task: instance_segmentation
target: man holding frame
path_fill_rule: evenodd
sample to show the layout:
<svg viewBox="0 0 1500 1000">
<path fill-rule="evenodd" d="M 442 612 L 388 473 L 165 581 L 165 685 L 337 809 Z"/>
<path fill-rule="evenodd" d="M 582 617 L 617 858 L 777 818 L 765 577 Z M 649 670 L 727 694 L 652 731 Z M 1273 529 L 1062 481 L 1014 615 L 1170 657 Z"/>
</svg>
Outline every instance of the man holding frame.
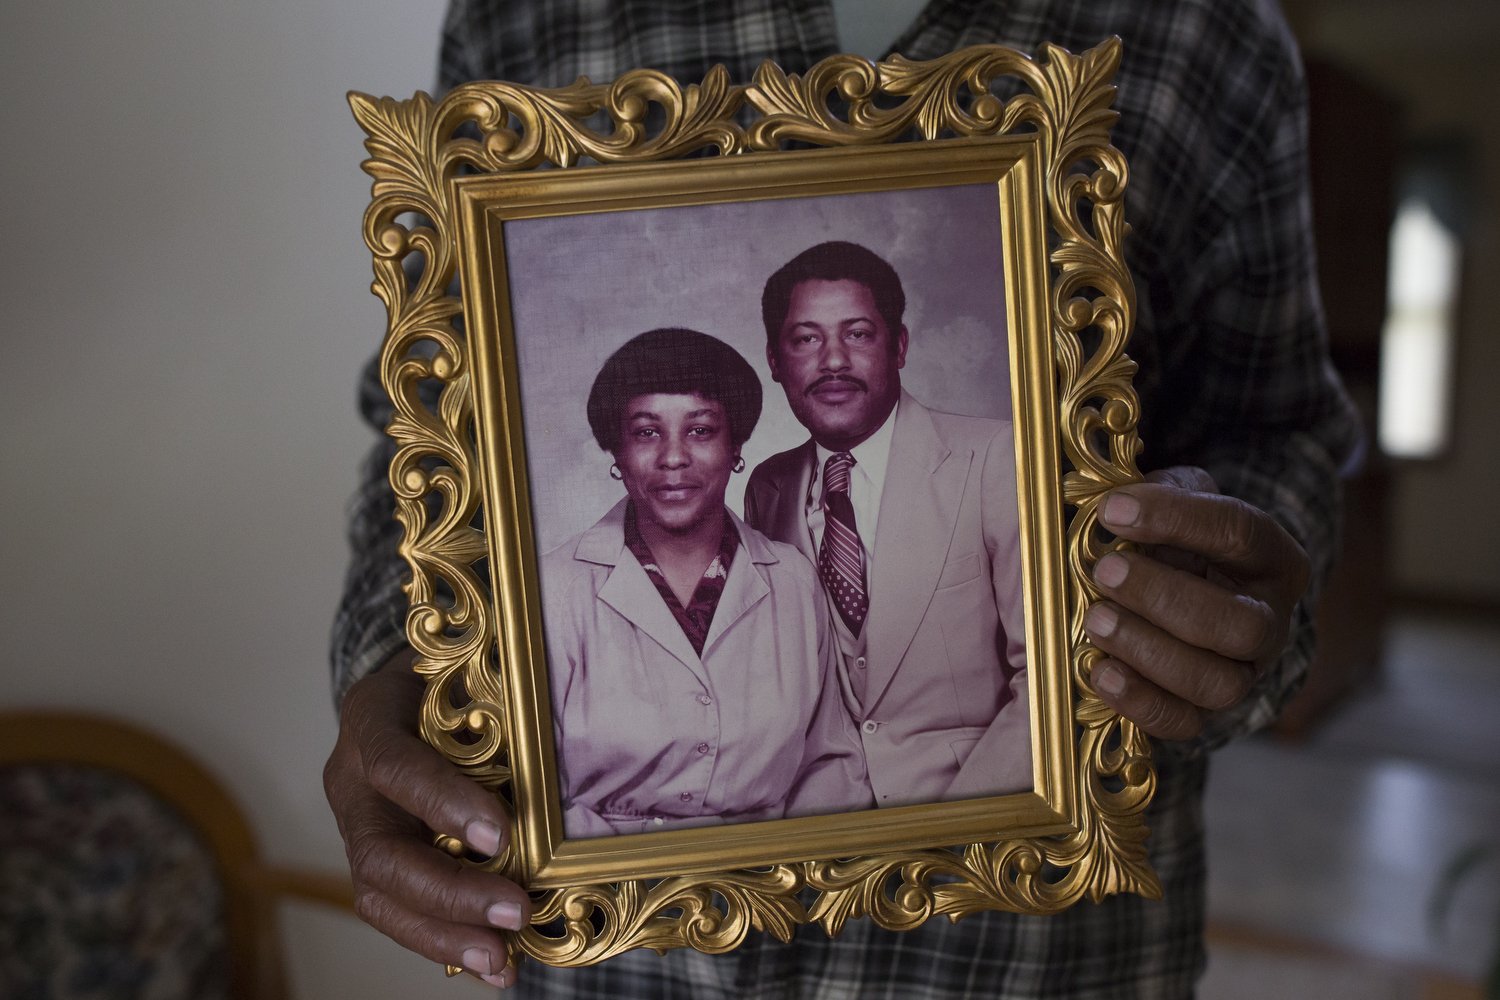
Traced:
<svg viewBox="0 0 1500 1000">
<path fill-rule="evenodd" d="M 732 956 L 632 953 L 589 970 L 526 969 L 527 986 L 543 995 L 588 996 L 1176 997 L 1189 995 L 1203 964 L 1201 797 L 1206 749 L 1270 721 L 1305 669 L 1312 651 L 1307 582 L 1326 571 L 1335 532 L 1338 469 L 1352 450 L 1357 424 L 1328 366 L 1313 272 L 1305 165 L 1305 84 L 1280 13 L 1263 0 L 1174 0 L 1168 3 L 932 0 L 891 48 L 923 60 L 969 44 L 998 41 L 1033 53 L 1048 41 L 1079 52 L 1116 33 L 1125 43 L 1114 141 L 1131 160 L 1129 261 L 1137 277 L 1141 316 L 1130 351 L 1141 363 L 1144 457 L 1154 482 L 1119 489 L 1101 507 L 1105 527 L 1150 549 L 1100 559 L 1095 578 L 1108 600 L 1091 609 L 1086 626 L 1106 656 L 1091 678 L 1104 700 L 1158 739 L 1158 791 L 1147 814 L 1151 863 L 1163 881 L 1163 901 L 1119 895 L 1048 918 L 991 912 L 893 935 L 856 920 L 835 941 L 806 926 L 788 947 L 757 934 Z M 356 510 L 356 558 L 336 634 L 337 689 L 344 695 L 340 737 L 324 778 L 350 854 L 361 914 L 384 933 L 437 962 L 461 964 L 498 986 L 516 982 L 494 927 L 516 928 L 527 920 L 527 896 L 503 879 L 465 868 L 432 848 L 424 827 L 459 832 L 472 850 L 497 852 L 507 822 L 499 803 L 416 738 L 413 723 L 422 685 L 405 667 L 403 594 L 383 442 Z M 646 64 L 693 82 L 720 61 L 741 81 L 766 57 L 796 72 L 839 49 L 827 0 L 746 0 L 665 5 L 617 0 L 603 17 L 596 2 L 520 0 L 503 4 L 458 0 L 445 28 L 444 82 L 493 77 L 557 87 L 586 72 L 602 80 Z M 378 384 L 367 381 L 366 412 L 377 428 L 385 423 Z"/>
</svg>

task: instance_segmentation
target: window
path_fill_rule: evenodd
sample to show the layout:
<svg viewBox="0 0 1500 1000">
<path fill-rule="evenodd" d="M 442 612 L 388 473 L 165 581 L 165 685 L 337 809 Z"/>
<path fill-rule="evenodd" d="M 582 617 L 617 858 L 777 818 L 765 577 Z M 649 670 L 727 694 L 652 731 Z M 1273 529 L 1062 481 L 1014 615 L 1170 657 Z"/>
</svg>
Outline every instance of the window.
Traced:
<svg viewBox="0 0 1500 1000">
<path fill-rule="evenodd" d="M 1452 208 L 1463 203 L 1452 157 L 1429 154 L 1417 154 L 1404 177 L 1390 240 L 1387 316 L 1383 327 L 1378 438 L 1384 452 L 1399 458 L 1431 458 L 1443 453 L 1449 441 L 1456 311 L 1461 261 L 1461 243 Z"/>
</svg>

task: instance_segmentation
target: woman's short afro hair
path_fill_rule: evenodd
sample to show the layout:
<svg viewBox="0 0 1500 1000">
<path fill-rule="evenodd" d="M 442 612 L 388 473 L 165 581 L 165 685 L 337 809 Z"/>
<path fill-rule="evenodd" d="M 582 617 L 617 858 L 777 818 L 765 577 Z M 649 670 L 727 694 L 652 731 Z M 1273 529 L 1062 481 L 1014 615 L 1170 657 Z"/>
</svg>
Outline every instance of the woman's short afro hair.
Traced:
<svg viewBox="0 0 1500 1000">
<path fill-rule="evenodd" d="M 587 400 L 587 417 L 595 439 L 603 450 L 616 454 L 621 444 L 621 420 L 626 404 L 634 397 L 650 394 L 695 394 L 721 403 L 728 419 L 731 443 L 736 450 L 749 438 L 760 416 L 762 405 L 762 384 L 751 366 L 733 347 L 712 336 L 684 328 L 662 328 L 645 332 L 628 341 L 607 359 L 595 379 Z"/>
</svg>

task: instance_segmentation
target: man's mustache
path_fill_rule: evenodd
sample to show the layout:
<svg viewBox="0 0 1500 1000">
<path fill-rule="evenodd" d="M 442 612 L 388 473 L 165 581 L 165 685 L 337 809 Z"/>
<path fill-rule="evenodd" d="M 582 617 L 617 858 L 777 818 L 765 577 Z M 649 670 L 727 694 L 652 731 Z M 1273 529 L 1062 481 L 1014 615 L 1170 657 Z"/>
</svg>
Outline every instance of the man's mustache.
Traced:
<svg viewBox="0 0 1500 1000">
<path fill-rule="evenodd" d="M 867 383 L 856 377 L 848 375 L 832 374 L 818 379 L 807 387 L 804 394 L 809 395 L 815 392 L 824 385 L 832 383 L 842 383 L 856 388 L 862 391 L 868 392 Z"/>
</svg>

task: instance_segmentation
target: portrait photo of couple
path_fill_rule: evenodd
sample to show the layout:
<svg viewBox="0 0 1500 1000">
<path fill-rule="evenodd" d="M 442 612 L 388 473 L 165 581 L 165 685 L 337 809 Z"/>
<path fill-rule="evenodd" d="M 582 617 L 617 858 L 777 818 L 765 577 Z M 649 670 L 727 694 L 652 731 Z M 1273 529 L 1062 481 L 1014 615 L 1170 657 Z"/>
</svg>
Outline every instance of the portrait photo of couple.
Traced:
<svg viewBox="0 0 1500 1000">
<path fill-rule="evenodd" d="M 1001 234 L 994 185 L 977 184 L 522 219 L 506 225 L 505 253 L 536 550 L 560 801 L 566 838 L 579 839 L 949 802 L 1031 791 L 1033 767 L 1023 570 Z"/>
</svg>

